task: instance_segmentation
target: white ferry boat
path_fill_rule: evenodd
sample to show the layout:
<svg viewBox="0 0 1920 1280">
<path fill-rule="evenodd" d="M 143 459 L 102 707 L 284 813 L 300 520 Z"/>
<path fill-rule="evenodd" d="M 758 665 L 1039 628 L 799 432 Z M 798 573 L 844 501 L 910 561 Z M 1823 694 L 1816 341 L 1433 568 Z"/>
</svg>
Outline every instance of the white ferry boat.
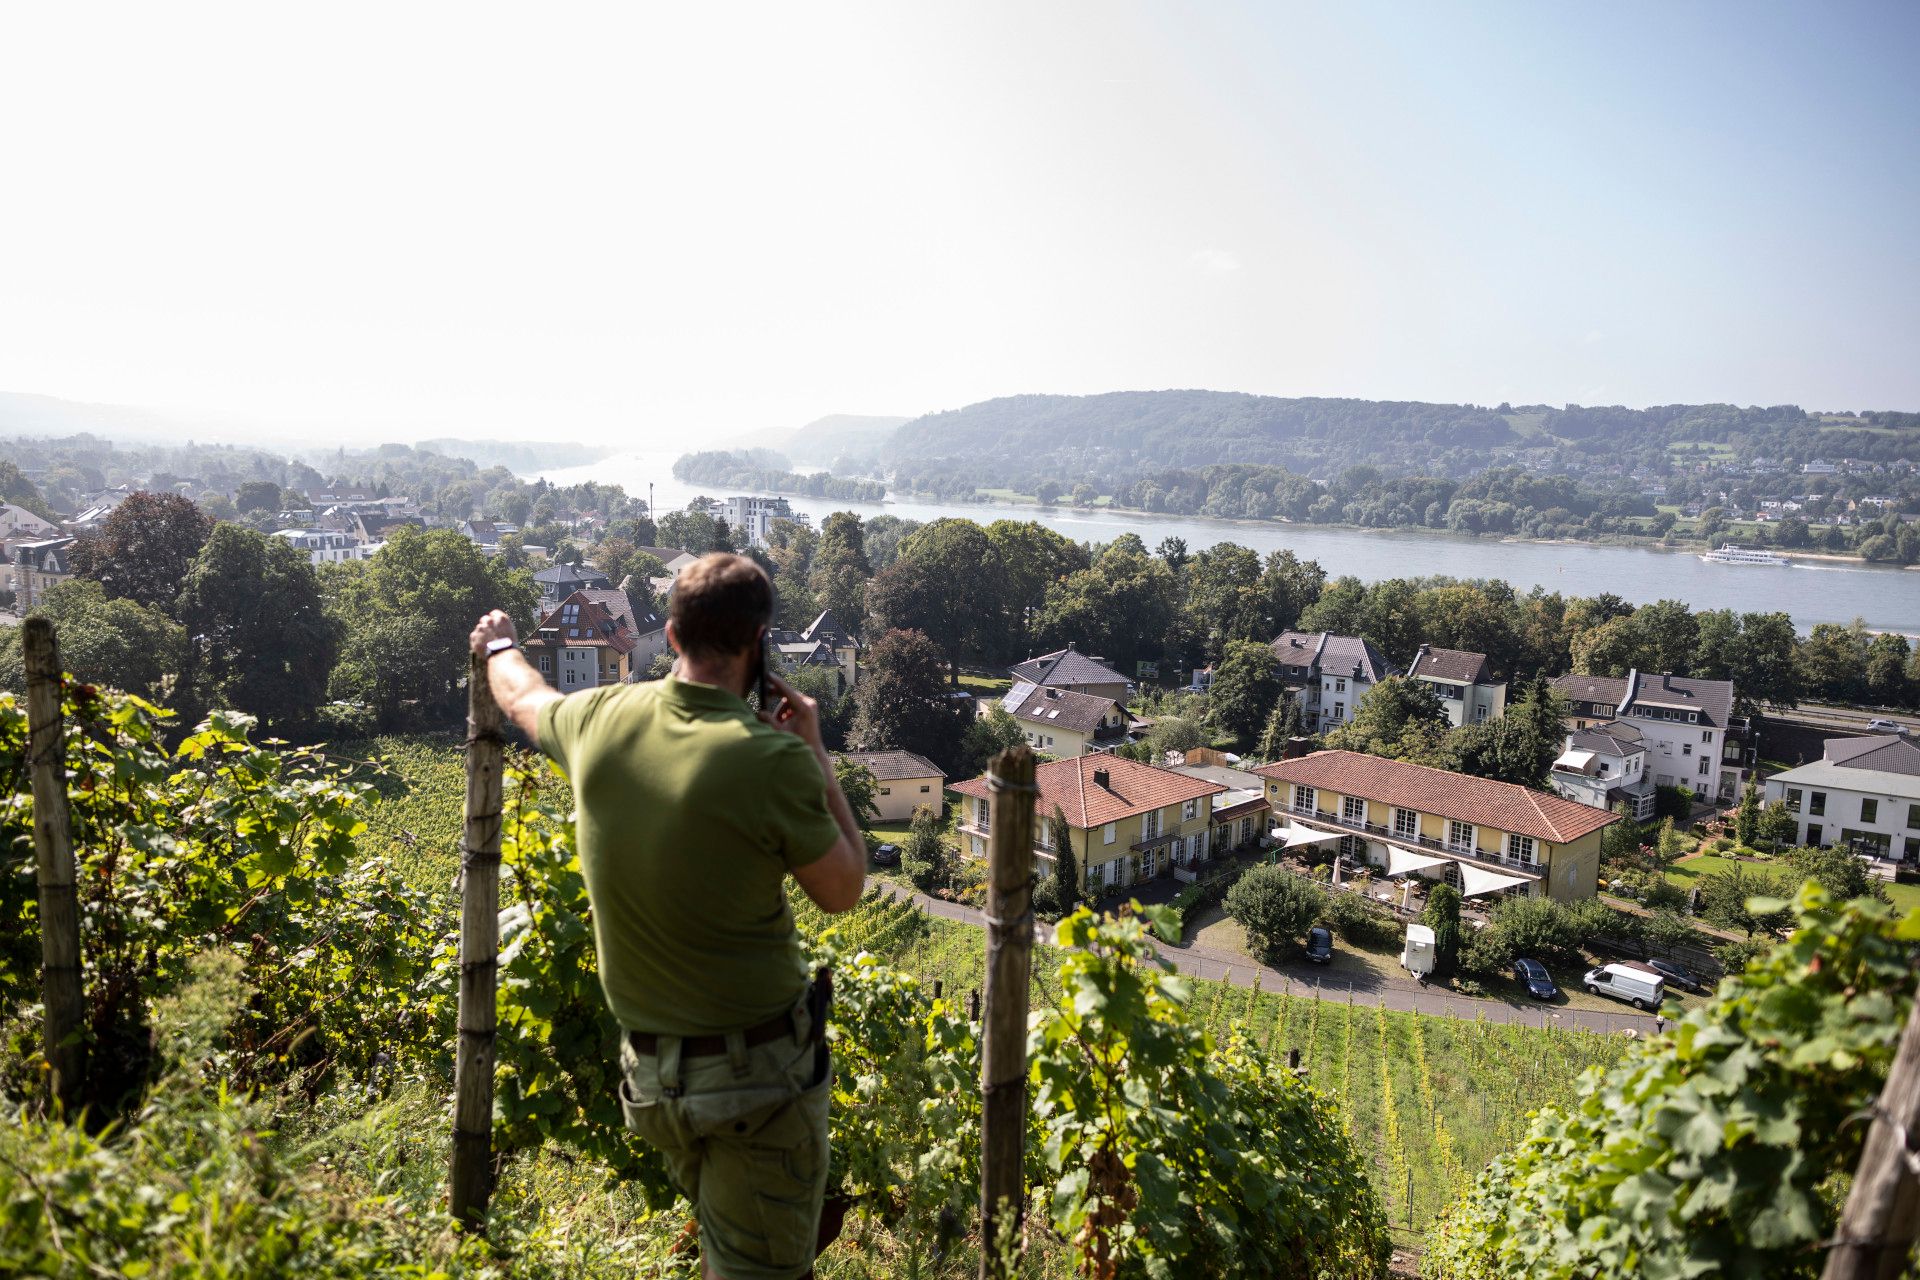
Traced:
<svg viewBox="0 0 1920 1280">
<path fill-rule="evenodd" d="M 1790 560 L 1767 551 L 1726 544 L 1711 552 L 1698 556 L 1703 562 L 1750 565 L 1790 566 Z"/>
</svg>

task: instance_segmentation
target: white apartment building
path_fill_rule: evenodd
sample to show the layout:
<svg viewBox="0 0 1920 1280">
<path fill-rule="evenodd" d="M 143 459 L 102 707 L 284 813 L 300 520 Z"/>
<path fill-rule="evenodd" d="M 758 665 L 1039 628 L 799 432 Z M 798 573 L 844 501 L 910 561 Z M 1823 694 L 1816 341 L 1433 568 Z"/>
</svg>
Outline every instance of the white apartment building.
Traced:
<svg viewBox="0 0 1920 1280">
<path fill-rule="evenodd" d="M 748 546 L 763 547 L 768 546 L 771 525 L 776 519 L 796 520 L 786 498 L 745 495 L 731 497 L 716 501 L 712 515 L 725 520 L 738 541 Z"/>
<path fill-rule="evenodd" d="M 1639 732 L 1646 749 L 1645 772 L 1656 786 L 1686 787 L 1698 794 L 1728 804 L 1737 799 L 1748 773 L 1747 722 L 1734 716 L 1735 692 L 1732 682 L 1686 678 L 1630 670 L 1626 677 L 1563 675 L 1551 683 L 1571 704 L 1565 728 L 1571 733 L 1619 722 Z"/>
<path fill-rule="evenodd" d="M 385 543 L 359 543 L 352 534 L 337 530 L 288 529 L 275 532 L 271 536 L 285 541 L 306 554 L 313 565 L 370 559 Z"/>
<path fill-rule="evenodd" d="M 1894 734 L 1862 737 L 1827 739 L 1822 760 L 1777 774 L 1767 780 L 1763 793 L 1768 803 L 1781 799 L 1796 819 L 1800 844 L 1821 846 L 1843 844 L 1866 856 L 1920 866 L 1920 746 Z"/>
</svg>

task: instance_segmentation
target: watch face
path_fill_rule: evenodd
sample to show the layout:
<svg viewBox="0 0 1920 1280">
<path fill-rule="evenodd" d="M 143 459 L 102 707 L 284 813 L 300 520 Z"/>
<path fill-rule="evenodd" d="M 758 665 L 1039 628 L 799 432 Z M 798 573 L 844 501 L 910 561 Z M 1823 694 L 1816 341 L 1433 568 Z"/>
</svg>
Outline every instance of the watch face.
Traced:
<svg viewBox="0 0 1920 1280">
<path fill-rule="evenodd" d="M 511 639 L 502 637 L 489 642 L 486 647 L 489 654 L 501 652 L 514 647 L 515 642 Z"/>
</svg>

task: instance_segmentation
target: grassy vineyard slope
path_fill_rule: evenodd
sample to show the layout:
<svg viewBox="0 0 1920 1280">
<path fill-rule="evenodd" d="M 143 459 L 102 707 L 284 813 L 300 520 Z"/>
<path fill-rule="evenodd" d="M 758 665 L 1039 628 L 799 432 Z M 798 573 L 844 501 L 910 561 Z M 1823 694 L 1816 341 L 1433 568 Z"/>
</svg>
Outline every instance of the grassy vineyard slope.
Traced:
<svg viewBox="0 0 1920 1280">
<path fill-rule="evenodd" d="M 1195 981 L 1192 1000 L 1202 1023 L 1217 1034 L 1238 1025 L 1275 1058 L 1300 1047 L 1310 1083 L 1333 1097 L 1373 1163 L 1374 1184 L 1382 1189 L 1396 1234 L 1413 1245 L 1460 1188 L 1526 1131 L 1530 1112 L 1543 1105 L 1571 1103 L 1576 1079 L 1588 1067 L 1614 1064 L 1626 1042 L 1578 1029 L 1555 1030 L 1431 1017 Z M 460 817 L 462 777 L 457 747 L 413 738 L 380 738 L 364 749 L 383 758 L 397 778 L 382 785 L 393 796 L 370 816 L 369 838 L 385 842 L 390 856 L 422 885 L 443 889 L 452 879 Z M 796 894 L 790 897 L 801 932 L 816 938 L 828 933 L 844 953 L 867 951 L 929 984 L 937 980 L 956 1004 L 984 983 L 984 940 L 978 929 L 925 915 L 909 904 L 872 891 L 854 911 L 828 918 Z M 1043 946 L 1034 958 L 1036 1008 L 1054 997 L 1047 984 L 1058 960 Z M 1391 1090 L 1398 1142 L 1387 1140 L 1385 1099 Z"/>
</svg>

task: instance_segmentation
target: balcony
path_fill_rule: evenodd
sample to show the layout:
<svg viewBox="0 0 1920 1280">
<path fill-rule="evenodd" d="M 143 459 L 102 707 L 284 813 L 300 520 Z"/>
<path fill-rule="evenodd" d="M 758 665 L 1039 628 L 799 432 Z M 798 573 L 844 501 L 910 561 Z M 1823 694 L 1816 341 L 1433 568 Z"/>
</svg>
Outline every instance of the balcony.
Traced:
<svg viewBox="0 0 1920 1280">
<path fill-rule="evenodd" d="M 1385 827 L 1362 821 L 1349 821 L 1329 811 L 1314 809 L 1295 804 L 1285 811 L 1331 827 L 1388 841 L 1406 848 L 1431 852 L 1451 857 L 1467 858 L 1490 867 L 1510 868 L 1535 876 L 1547 875 L 1549 863 L 1541 860 L 1527 861 L 1506 852 L 1477 846 L 1463 846 L 1438 840 L 1423 834 L 1410 838 L 1390 831 Z"/>
</svg>

